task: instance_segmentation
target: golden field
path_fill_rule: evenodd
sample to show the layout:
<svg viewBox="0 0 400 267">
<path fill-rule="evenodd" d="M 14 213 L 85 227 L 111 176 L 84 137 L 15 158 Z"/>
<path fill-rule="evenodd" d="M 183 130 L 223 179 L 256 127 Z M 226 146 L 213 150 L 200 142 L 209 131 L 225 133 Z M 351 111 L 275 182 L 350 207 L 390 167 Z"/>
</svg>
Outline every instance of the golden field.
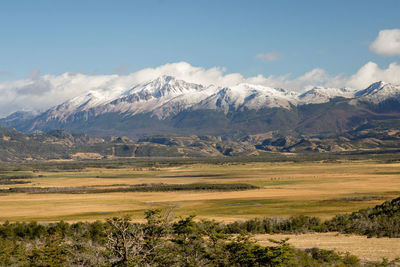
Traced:
<svg viewBox="0 0 400 267">
<path fill-rule="evenodd" d="M 376 205 L 400 195 L 400 163 L 379 163 L 371 161 L 354 162 L 326 163 L 321 162 L 303 163 L 229 163 L 220 165 L 208 164 L 195 164 L 164 168 L 134 168 L 112 169 L 91 168 L 78 171 L 58 172 L 34 172 L 30 184 L 16 185 L 0 185 L 3 189 L 11 187 L 46 187 L 107 186 L 114 185 L 125 186 L 134 184 L 153 183 L 179 184 L 194 183 L 247 183 L 261 187 L 254 190 L 225 192 L 205 191 L 143 192 L 126 192 L 83 194 L 31 194 L 13 193 L 0 195 L 0 220 L 21 221 L 35 220 L 40 221 L 53 221 L 64 220 L 69 221 L 102 219 L 119 214 L 128 214 L 138 221 L 142 218 L 144 209 L 173 207 L 176 216 L 195 214 L 201 218 L 209 218 L 227 222 L 255 217 L 274 216 L 287 217 L 301 214 L 320 217 L 326 219 L 340 213 L 346 213 Z"/>
<path fill-rule="evenodd" d="M 303 234 L 299 235 L 289 234 L 261 235 L 256 235 L 255 239 L 259 244 L 267 246 L 274 245 L 268 239 L 280 240 L 282 239 L 289 238 L 288 243 L 298 248 L 303 249 L 317 247 L 321 249 L 333 250 L 340 254 L 349 253 L 357 256 L 364 261 L 380 261 L 385 258 L 391 261 L 399 257 L 400 255 L 400 243 L 398 239 L 394 238 L 368 238 L 365 236 L 349 235 L 334 233 L 314 233 L 310 234 Z"/>
</svg>

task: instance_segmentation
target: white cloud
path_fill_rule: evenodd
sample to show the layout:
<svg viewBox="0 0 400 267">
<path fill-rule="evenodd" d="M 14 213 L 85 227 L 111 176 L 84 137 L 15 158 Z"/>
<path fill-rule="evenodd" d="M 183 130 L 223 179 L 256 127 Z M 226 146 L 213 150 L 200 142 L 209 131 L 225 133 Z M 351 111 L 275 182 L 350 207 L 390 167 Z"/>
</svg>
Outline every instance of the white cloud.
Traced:
<svg viewBox="0 0 400 267">
<path fill-rule="evenodd" d="M 347 84 L 348 86 L 360 89 L 365 88 L 374 82 L 379 81 L 383 81 L 396 84 L 400 84 L 400 66 L 397 62 L 392 63 L 385 69 L 381 69 L 375 62 L 369 62 L 362 67 L 353 75 L 348 79 Z"/>
<path fill-rule="evenodd" d="M 261 60 L 268 61 L 275 61 L 280 60 L 283 56 L 282 54 L 278 52 L 272 51 L 273 52 L 265 53 L 260 53 L 256 55 L 256 58 Z"/>
<path fill-rule="evenodd" d="M 282 88 L 299 92 L 304 91 L 318 85 L 322 86 L 333 87 L 341 87 L 345 86 L 346 82 L 346 78 L 341 75 L 333 76 L 328 74 L 324 69 L 316 68 L 300 76 L 292 79 L 290 74 L 288 74 L 279 76 L 271 75 L 267 77 L 260 75 L 244 79 L 244 82 L 262 85 L 271 87 L 275 87 Z"/>
<path fill-rule="evenodd" d="M 185 81 L 207 85 L 230 86 L 240 83 L 250 83 L 273 87 L 284 88 L 290 90 L 303 91 L 313 86 L 341 87 L 346 86 L 358 89 L 362 89 L 374 82 L 382 80 L 388 82 L 400 84 L 400 65 L 396 63 L 390 64 L 386 69 L 382 69 L 375 63 L 369 62 L 360 68 L 355 74 L 350 76 L 340 75 L 332 75 L 319 68 L 314 69 L 298 77 L 293 77 L 289 74 L 278 76 L 273 75 L 267 76 L 259 75 L 252 77 L 245 77 L 238 73 L 226 73 L 226 69 L 221 67 L 213 67 L 208 69 L 191 65 L 185 62 L 177 62 L 163 65 L 155 68 L 148 68 L 126 75 L 87 75 L 79 73 L 66 73 L 59 75 L 41 75 L 36 69 L 27 79 L 4 82 L 0 82 L 0 115 L 4 116 L 19 110 L 43 110 L 89 91 L 96 91 L 107 92 L 128 90 L 136 84 L 154 79 L 163 75 L 170 75 Z"/>
<path fill-rule="evenodd" d="M 389 30 L 381 30 L 378 35 L 377 39 L 370 45 L 370 50 L 380 55 L 385 56 L 396 56 L 400 55 L 400 29 L 391 29 Z"/>
</svg>

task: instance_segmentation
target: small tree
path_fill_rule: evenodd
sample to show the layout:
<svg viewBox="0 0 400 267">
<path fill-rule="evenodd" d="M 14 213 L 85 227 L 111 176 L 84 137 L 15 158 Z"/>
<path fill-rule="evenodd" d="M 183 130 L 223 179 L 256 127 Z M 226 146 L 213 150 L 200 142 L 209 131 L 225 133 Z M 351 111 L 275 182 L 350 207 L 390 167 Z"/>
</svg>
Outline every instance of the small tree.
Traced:
<svg viewBox="0 0 400 267">
<path fill-rule="evenodd" d="M 143 228 L 138 224 L 134 224 L 130 223 L 130 218 L 126 216 L 121 218 L 115 217 L 106 221 L 110 227 L 109 231 L 107 235 L 107 247 L 111 252 L 114 257 L 112 260 L 115 265 L 120 266 L 128 266 L 134 264 L 138 261 L 139 256 L 143 249 L 144 245 L 144 233 Z"/>
<path fill-rule="evenodd" d="M 173 231 L 173 236 L 171 241 L 175 244 L 175 248 L 177 264 L 179 266 L 203 266 L 206 264 L 204 240 L 199 230 L 199 225 L 192 219 L 196 216 L 192 215 L 188 217 L 180 219 L 178 222 L 174 223 L 172 227 Z"/>
<path fill-rule="evenodd" d="M 66 264 L 67 260 L 67 246 L 57 232 L 54 235 L 48 236 L 44 242 L 39 244 L 38 246 L 34 248 L 29 256 L 30 263 L 29 266 L 61 266 Z"/>
<path fill-rule="evenodd" d="M 172 210 L 170 209 L 164 213 L 159 209 L 151 209 L 146 211 L 145 212 L 146 224 L 143 225 L 143 239 L 144 243 L 143 248 L 141 254 L 140 263 L 143 265 L 148 265 L 152 266 L 156 263 L 167 262 L 171 259 L 167 259 L 169 252 L 167 248 L 167 242 L 166 238 L 171 232 L 170 218 Z"/>
<path fill-rule="evenodd" d="M 167 242 L 166 238 L 170 232 L 170 227 L 169 218 L 171 211 L 170 209 L 166 214 L 162 214 L 161 210 L 155 209 L 145 211 L 145 217 L 147 221 L 145 224 L 135 224 L 130 222 L 130 218 L 128 217 L 117 218 L 117 217 L 107 220 L 109 227 L 107 238 L 107 247 L 113 256 L 112 260 L 115 265 L 126 266 L 130 265 L 153 266 L 157 262 L 164 262 L 164 259 L 168 253 L 166 247 L 168 242 Z"/>
</svg>

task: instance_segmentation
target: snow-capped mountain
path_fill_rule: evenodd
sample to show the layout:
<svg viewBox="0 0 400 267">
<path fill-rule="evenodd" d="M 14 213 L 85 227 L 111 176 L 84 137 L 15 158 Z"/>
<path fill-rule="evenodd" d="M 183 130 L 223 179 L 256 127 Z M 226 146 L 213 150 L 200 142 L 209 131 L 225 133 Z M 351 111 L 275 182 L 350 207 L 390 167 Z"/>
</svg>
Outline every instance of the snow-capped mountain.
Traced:
<svg viewBox="0 0 400 267">
<path fill-rule="evenodd" d="M 337 97 L 349 98 L 353 98 L 355 96 L 356 90 L 349 88 L 327 88 L 319 86 L 311 89 L 298 96 L 299 102 L 297 102 L 301 105 L 312 104 L 317 104 L 329 102 L 330 99 Z"/>
<path fill-rule="evenodd" d="M 103 109 L 109 112 L 115 112 L 124 113 L 127 115 L 134 115 L 142 113 L 151 113 L 161 119 L 177 113 L 185 109 L 189 108 L 203 99 L 207 96 L 215 92 L 218 88 L 214 86 L 206 87 L 202 85 L 191 83 L 176 79 L 170 76 L 163 76 L 155 80 L 145 83 L 137 85 L 123 93 L 117 98 L 104 105 Z M 97 110 L 101 112 L 101 107 Z"/>
<path fill-rule="evenodd" d="M 97 91 L 92 91 L 84 95 L 76 97 L 50 109 L 46 113 L 47 120 L 56 119 L 65 121 L 71 116 L 78 113 L 90 113 L 96 115 L 109 112 L 128 113 L 131 115 L 144 112 L 150 112 L 154 110 L 159 106 L 180 95 L 187 95 L 196 91 L 201 91 L 203 86 L 176 80 L 172 77 L 168 76 L 163 76 L 155 80 L 145 83 L 137 85 L 127 91 L 119 90 L 105 91 L 101 92 Z"/>
<path fill-rule="evenodd" d="M 22 116 L 15 114 L 0 120 L 0 124 L 13 127 L 23 131 L 45 131 L 53 129 L 62 129 L 99 135 L 109 134 L 135 136 L 152 133 L 185 133 L 226 134 L 232 132 L 257 133 L 271 131 L 306 133 L 317 134 L 349 130 L 372 121 L 400 117 L 400 86 L 381 82 L 375 83 L 363 90 L 358 91 L 348 88 L 335 88 L 315 87 L 301 94 L 282 89 L 244 83 L 229 87 L 223 87 L 190 83 L 167 75 L 147 82 L 133 85 L 129 88 L 119 88 L 111 90 L 93 91 L 74 98 L 33 117 Z M 387 100 L 394 100 L 385 106 L 385 116 L 378 117 L 380 110 L 363 104 L 368 103 L 375 105 Z M 341 97 L 334 105 L 324 104 L 337 97 Z M 374 112 L 368 112 L 371 107 Z"/>
<path fill-rule="evenodd" d="M 400 85 L 396 85 L 387 83 L 381 81 L 371 84 L 370 86 L 363 90 L 358 91 L 355 95 L 356 96 L 356 100 L 360 101 L 369 102 L 375 104 L 385 101 L 389 99 L 400 100 Z"/>
<path fill-rule="evenodd" d="M 222 110 L 225 114 L 229 111 L 243 111 L 244 109 L 257 110 L 264 108 L 271 108 L 276 107 L 288 109 L 297 103 L 297 94 L 293 92 L 289 92 L 282 89 L 277 89 L 256 85 L 243 83 L 229 88 L 222 88 L 215 93 L 209 96 L 194 106 L 194 109 L 205 109 Z"/>
<path fill-rule="evenodd" d="M 328 102 L 333 98 L 340 97 L 348 99 L 360 100 L 376 104 L 389 98 L 400 99 L 400 86 L 393 85 L 380 82 L 375 83 L 363 90 L 357 91 L 350 88 L 330 88 L 318 86 L 300 94 L 282 89 L 244 83 L 230 87 L 207 86 L 186 82 L 170 76 L 163 76 L 151 81 L 136 85 L 125 91 L 121 90 L 107 91 L 102 92 L 92 91 L 82 96 L 77 97 L 50 109 L 46 113 L 47 120 L 56 119 L 65 120 L 77 113 L 90 113 L 92 116 L 110 112 L 124 114 L 124 116 L 131 116 L 139 114 L 149 113 L 162 120 L 185 110 L 200 110 L 204 109 L 222 111 L 226 114 L 230 111 L 257 110 L 264 108 L 279 108 L 290 109 L 297 105 L 320 104 Z"/>
<path fill-rule="evenodd" d="M 106 103 L 112 99 L 109 95 L 101 93 L 97 91 L 91 91 L 87 93 L 87 94 L 73 98 L 65 102 L 46 111 L 47 116 L 48 120 L 55 119 L 64 120 L 70 116 L 78 112 L 87 111 L 92 108 L 102 105 Z"/>
<path fill-rule="evenodd" d="M 134 115 L 144 113 L 150 113 L 162 120 L 163 119 L 187 109 L 209 109 L 221 111 L 225 113 L 229 111 L 243 110 L 244 108 L 257 110 L 263 108 L 279 107 L 288 109 L 297 103 L 297 93 L 258 85 L 246 84 L 241 84 L 228 88 L 220 87 L 212 85 L 208 86 L 186 82 L 170 76 L 163 76 L 145 83 L 139 84 L 128 90 L 123 92 L 109 92 L 106 94 L 94 91 L 82 96 L 79 96 L 57 106 L 52 108 L 47 111 L 47 120 L 52 119 L 66 120 L 69 117 L 80 112 L 87 112 L 93 115 L 98 115 L 103 113 L 114 112 L 126 115 Z"/>
</svg>

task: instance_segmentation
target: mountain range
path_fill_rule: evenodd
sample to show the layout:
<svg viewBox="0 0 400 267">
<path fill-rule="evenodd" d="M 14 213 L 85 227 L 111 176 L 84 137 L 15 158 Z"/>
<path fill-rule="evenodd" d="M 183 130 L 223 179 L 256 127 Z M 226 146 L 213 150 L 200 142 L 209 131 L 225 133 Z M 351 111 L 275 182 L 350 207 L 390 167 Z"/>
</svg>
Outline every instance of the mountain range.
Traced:
<svg viewBox="0 0 400 267">
<path fill-rule="evenodd" d="M 59 129 L 99 136 L 126 136 L 136 139 L 146 136 L 157 135 L 209 135 L 242 138 L 249 135 L 269 133 L 273 136 L 329 136 L 356 130 L 371 129 L 386 130 L 400 127 L 400 85 L 377 82 L 362 90 L 356 90 L 349 88 L 337 88 L 315 87 L 301 94 L 293 91 L 250 84 L 239 84 L 231 87 L 209 86 L 191 83 L 168 76 L 163 76 L 154 80 L 134 85 L 127 90 L 120 89 L 116 90 L 94 91 L 71 99 L 38 114 L 18 112 L 0 120 L 0 125 L 14 128 L 25 133 L 42 132 Z"/>
</svg>

